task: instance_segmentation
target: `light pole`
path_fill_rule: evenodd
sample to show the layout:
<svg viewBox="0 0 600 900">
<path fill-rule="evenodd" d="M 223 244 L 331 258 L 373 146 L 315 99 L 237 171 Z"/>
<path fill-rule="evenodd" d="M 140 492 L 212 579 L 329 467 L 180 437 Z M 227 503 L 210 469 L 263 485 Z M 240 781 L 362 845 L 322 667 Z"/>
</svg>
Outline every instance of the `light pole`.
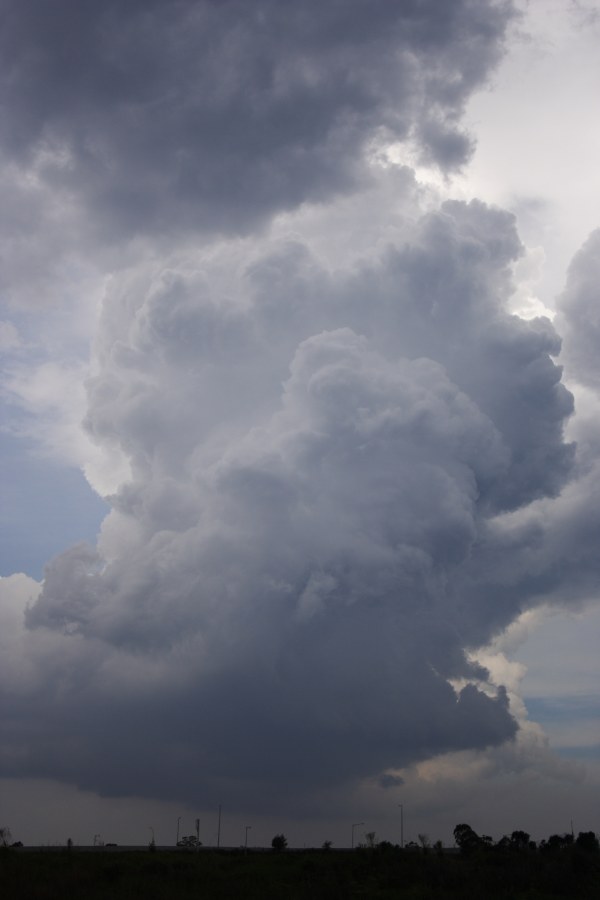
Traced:
<svg viewBox="0 0 600 900">
<path fill-rule="evenodd" d="M 404 848 L 403 824 L 403 804 L 398 804 L 398 805 L 400 809 L 400 821 L 401 841 L 401 848 Z"/>
<path fill-rule="evenodd" d="M 177 833 L 176 846 L 180 845 L 179 844 L 180 828 L 180 823 L 181 817 L 180 815 L 177 819 Z"/>
<path fill-rule="evenodd" d="M 351 848 L 354 849 L 354 832 L 355 828 L 359 826 L 364 825 L 364 822 L 360 822 L 356 823 L 353 823 L 352 826 Z"/>
<path fill-rule="evenodd" d="M 246 827 L 245 825 L 245 843 L 244 848 L 245 846 L 245 852 L 247 853 L 248 833 L 252 826 L 251 825 L 247 825 Z"/>
<path fill-rule="evenodd" d="M 219 805 L 218 812 L 218 821 L 217 842 L 217 849 L 221 848 L 220 847 L 220 843 L 221 823 L 221 805 Z"/>
</svg>

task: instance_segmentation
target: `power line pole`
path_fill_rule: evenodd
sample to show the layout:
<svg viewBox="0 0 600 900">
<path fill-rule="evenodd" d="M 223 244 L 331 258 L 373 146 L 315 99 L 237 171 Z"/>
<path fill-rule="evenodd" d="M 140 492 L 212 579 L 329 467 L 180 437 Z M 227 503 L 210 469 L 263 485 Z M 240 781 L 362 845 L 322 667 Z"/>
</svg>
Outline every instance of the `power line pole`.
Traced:
<svg viewBox="0 0 600 900">
<path fill-rule="evenodd" d="M 357 822 L 359 823 L 354 823 L 353 822 L 352 827 L 351 848 L 354 849 L 354 831 L 356 827 L 366 824 L 363 822 Z"/>
</svg>

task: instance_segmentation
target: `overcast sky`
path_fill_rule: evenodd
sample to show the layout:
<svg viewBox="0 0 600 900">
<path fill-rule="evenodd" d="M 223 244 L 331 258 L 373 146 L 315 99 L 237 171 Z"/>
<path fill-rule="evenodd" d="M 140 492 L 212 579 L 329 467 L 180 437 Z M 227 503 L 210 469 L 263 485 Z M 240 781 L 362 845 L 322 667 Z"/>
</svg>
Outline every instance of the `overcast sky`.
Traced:
<svg viewBox="0 0 600 900">
<path fill-rule="evenodd" d="M 600 306 L 599 154 L 600 6 L 598 2 L 473 0 L 141 0 L 134 2 L 0 0 L 3 19 L 0 53 L 0 260 L 2 391 L 0 549 L 0 822 L 26 843 L 91 842 L 95 834 L 119 843 L 171 842 L 200 816 L 202 841 L 216 841 L 217 808 L 223 806 L 222 844 L 240 844 L 247 824 L 258 846 L 283 829 L 291 844 L 350 843 L 352 821 L 397 842 L 402 803 L 407 840 L 422 832 L 447 843 L 460 820 L 496 837 L 521 827 L 537 838 L 571 829 L 600 831 L 598 688 L 600 489 Z"/>
</svg>

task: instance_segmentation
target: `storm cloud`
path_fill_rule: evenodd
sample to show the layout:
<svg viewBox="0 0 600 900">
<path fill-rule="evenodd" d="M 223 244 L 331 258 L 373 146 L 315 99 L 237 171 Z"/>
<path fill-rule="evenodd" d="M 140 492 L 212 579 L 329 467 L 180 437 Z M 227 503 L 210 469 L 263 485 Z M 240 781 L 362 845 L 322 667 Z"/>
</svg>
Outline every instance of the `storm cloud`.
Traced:
<svg viewBox="0 0 600 900">
<path fill-rule="evenodd" d="M 57 721 L 61 734 L 79 727 L 75 754 L 65 758 L 63 777 L 75 766 L 88 786 L 117 791 L 144 791 L 151 772 L 135 763 L 144 741 L 153 741 L 152 767 L 162 770 L 160 793 L 205 797 L 217 788 L 256 800 L 270 783 L 286 793 L 372 776 L 445 751 L 489 746 L 515 736 L 516 728 L 503 687 L 482 692 L 488 673 L 466 655 L 521 612 L 514 594 L 493 605 L 475 589 L 490 523 L 499 515 L 557 493 L 568 476 L 574 449 L 562 437 L 562 423 L 573 407 L 553 358 L 560 344 L 548 320 L 524 322 L 502 308 L 511 288 L 510 263 L 521 252 L 512 217 L 478 203 L 452 203 L 423 217 L 409 241 L 345 272 L 333 272 L 296 238 L 239 264 L 237 294 L 222 296 L 211 290 L 212 271 L 158 271 L 126 279 L 127 303 L 117 283 L 107 296 L 96 344 L 97 374 L 90 380 L 87 426 L 100 444 L 117 445 L 132 473 L 113 496 L 97 549 L 74 547 L 48 566 L 41 596 L 26 614 L 30 633 L 74 647 L 62 655 L 59 695 L 45 679 L 39 726 L 47 736 Z M 38 773 L 43 745 L 35 742 L 18 766 Z M 293 285 L 293 302 L 277 298 L 277 286 Z M 122 760 L 118 776 L 105 761 L 107 750 Z M 177 762 L 181 755 L 194 766 L 193 776 Z M 469 681 L 457 694 L 450 681 Z M 99 728 L 104 752 L 98 759 Z"/>
<path fill-rule="evenodd" d="M 513 6 L 497 2 L 277 2 L 5 3 L 2 55 L 3 158 L 45 209 L 51 197 L 61 219 L 84 235 L 75 251 L 98 267 L 118 260 L 105 279 L 86 385 L 85 430 L 104 463 L 94 483 L 111 504 L 96 546 L 78 543 L 48 563 L 38 597 L 30 585 L 3 583 L 2 718 L 6 725 L 0 758 L 3 776 L 59 778 L 107 795 L 130 794 L 244 806 L 318 809 L 320 792 L 374 778 L 382 785 L 401 784 L 397 769 L 452 751 L 472 751 L 513 741 L 519 727 L 506 687 L 472 656 L 529 608 L 557 596 L 565 585 L 567 548 L 560 536 L 593 513 L 580 484 L 575 445 L 564 434 L 574 406 L 557 361 L 562 342 L 549 318 L 524 319 L 508 311 L 521 244 L 513 215 L 477 200 L 433 203 L 393 154 L 452 170 L 467 161 L 473 144 L 460 125 L 465 103 L 498 62 Z M 590 581 L 594 577 L 589 536 L 582 548 Z M 570 288 L 572 316 L 586 291 Z M 68 251 L 45 246 L 52 258 Z"/>
<path fill-rule="evenodd" d="M 283 3 L 272 0 L 173 0 L 169 2 L 98 3 L 75 0 L 17 2 L 3 0 L 0 74 L 4 154 L 18 166 L 30 170 L 68 204 L 84 202 L 83 225 L 122 240 L 141 233 L 198 228 L 207 232 L 243 231 L 277 211 L 308 201 L 323 201 L 369 177 L 364 156 L 384 140 L 415 141 L 421 155 L 451 169 L 465 162 L 472 142 L 460 129 L 459 119 L 467 99 L 497 61 L 510 10 L 509 3 L 365 0 Z"/>
</svg>

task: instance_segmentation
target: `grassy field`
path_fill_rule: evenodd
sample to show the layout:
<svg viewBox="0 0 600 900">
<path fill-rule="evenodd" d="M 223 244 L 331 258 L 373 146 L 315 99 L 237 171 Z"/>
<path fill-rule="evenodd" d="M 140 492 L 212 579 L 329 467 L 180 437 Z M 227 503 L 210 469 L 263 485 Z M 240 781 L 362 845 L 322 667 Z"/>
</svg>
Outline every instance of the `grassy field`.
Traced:
<svg viewBox="0 0 600 900">
<path fill-rule="evenodd" d="M 544 900 L 557 897 L 596 900 L 600 897 L 600 861 L 597 855 L 585 853 L 574 847 L 556 854 L 480 852 L 466 856 L 402 850 L 392 847 L 350 851 L 294 851 L 256 853 L 205 851 L 194 853 L 164 851 L 112 852 L 4 850 L 0 854 L 0 896 L 5 900 L 90 900 L 130 898 L 165 900 L 216 898 L 254 898 L 258 900 L 275 900 L 377 898 L 422 900 L 510 898 L 514 900 Z"/>
</svg>

